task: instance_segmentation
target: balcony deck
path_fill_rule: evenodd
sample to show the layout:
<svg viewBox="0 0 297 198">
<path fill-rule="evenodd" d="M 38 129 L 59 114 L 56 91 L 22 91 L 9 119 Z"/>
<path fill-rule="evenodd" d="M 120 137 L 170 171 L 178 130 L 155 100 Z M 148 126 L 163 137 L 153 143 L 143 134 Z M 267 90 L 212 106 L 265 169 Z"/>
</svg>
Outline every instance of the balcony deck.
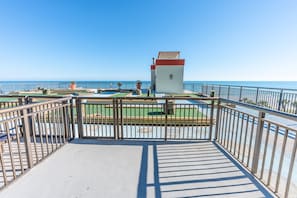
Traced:
<svg viewBox="0 0 297 198">
<path fill-rule="evenodd" d="M 43 198 L 63 197 L 183 197 L 274 197 L 258 181 L 243 168 L 219 146 L 216 143 L 207 141 L 193 142 L 157 142 L 130 141 L 96 140 L 81 139 L 74 140 L 64 146 L 6 188 L 0 191 L 0 198 L 17 197 Z"/>
</svg>

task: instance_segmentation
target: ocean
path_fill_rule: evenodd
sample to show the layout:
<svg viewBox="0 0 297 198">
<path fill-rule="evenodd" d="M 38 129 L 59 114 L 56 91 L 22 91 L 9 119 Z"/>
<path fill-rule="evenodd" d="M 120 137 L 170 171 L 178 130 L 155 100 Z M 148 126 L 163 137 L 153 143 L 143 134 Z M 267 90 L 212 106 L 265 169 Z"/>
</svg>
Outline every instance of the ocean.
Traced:
<svg viewBox="0 0 297 198">
<path fill-rule="evenodd" d="M 231 85 L 244 86 L 263 87 L 293 89 L 297 89 L 297 81 L 184 81 L 184 89 L 199 92 L 202 90 L 200 88 L 202 84 L 212 84 Z M 37 87 L 50 89 L 51 88 L 68 88 L 71 81 L 0 81 L 0 94 L 7 94 L 13 91 L 28 90 L 37 89 Z M 118 82 L 122 83 L 121 89 L 134 89 L 136 86 L 136 81 L 76 81 L 77 87 L 97 89 L 100 88 L 118 88 Z M 150 81 L 142 81 L 142 88 L 146 89 L 150 87 Z"/>
</svg>

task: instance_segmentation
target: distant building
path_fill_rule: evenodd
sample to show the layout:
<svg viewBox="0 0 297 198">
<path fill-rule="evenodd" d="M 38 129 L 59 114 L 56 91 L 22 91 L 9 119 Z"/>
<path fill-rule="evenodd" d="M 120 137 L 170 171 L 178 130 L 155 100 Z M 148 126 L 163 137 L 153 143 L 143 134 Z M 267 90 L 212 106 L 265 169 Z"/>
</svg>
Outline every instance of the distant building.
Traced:
<svg viewBox="0 0 297 198">
<path fill-rule="evenodd" d="M 152 90 L 156 90 L 156 77 L 155 70 L 155 66 L 154 62 L 151 66 L 151 88 Z"/>
<path fill-rule="evenodd" d="M 159 52 L 158 57 L 153 63 L 151 66 L 151 82 L 152 90 L 153 88 L 156 92 L 169 93 L 183 93 L 183 83 L 184 67 L 185 61 L 184 59 L 180 59 L 180 52 Z"/>
</svg>

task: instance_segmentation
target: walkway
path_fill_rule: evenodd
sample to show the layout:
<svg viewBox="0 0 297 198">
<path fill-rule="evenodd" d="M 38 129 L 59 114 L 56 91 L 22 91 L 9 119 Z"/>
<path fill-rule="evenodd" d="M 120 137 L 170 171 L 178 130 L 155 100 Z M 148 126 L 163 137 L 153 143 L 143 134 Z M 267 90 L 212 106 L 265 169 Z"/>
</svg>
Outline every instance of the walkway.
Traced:
<svg viewBox="0 0 297 198">
<path fill-rule="evenodd" d="M 33 169 L 0 192 L 0 198 L 19 197 L 42 198 L 63 197 L 83 198 L 100 197 L 254 197 L 273 197 L 258 182 L 231 158 L 218 146 L 214 143 L 210 142 L 166 142 L 115 141 L 111 140 L 107 141 L 89 140 L 75 140 L 62 148 L 35 167 Z"/>
</svg>

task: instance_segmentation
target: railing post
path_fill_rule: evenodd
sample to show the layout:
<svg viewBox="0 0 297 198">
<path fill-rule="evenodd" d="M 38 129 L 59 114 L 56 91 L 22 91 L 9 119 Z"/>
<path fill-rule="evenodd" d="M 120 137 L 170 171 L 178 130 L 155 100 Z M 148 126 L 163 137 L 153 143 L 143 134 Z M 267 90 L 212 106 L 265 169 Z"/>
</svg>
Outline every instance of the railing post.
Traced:
<svg viewBox="0 0 297 198">
<path fill-rule="evenodd" d="M 218 96 L 219 97 L 221 97 L 221 85 L 219 85 Z"/>
<path fill-rule="evenodd" d="M 83 122 L 82 109 L 82 105 L 81 100 L 80 98 L 76 98 L 76 106 L 77 118 L 78 130 L 78 134 L 79 138 L 83 138 Z"/>
<path fill-rule="evenodd" d="M 220 121 L 221 113 L 221 103 L 220 98 L 217 102 L 217 107 L 216 120 L 216 124 L 215 133 L 214 140 L 216 141 L 218 136 L 219 130 Z"/>
<path fill-rule="evenodd" d="M 32 117 L 30 117 L 32 116 L 28 117 L 28 122 L 30 126 L 29 128 L 30 130 L 30 135 L 33 136 L 33 130 L 32 132 L 33 128 L 33 126 L 32 128 L 33 124 Z M 32 104 L 32 98 L 31 98 L 28 96 L 27 95 L 24 99 L 25 106 L 27 104 Z M 29 113 L 33 112 L 32 108 L 28 108 L 30 109 L 27 109 L 27 113 Z"/>
<path fill-rule="evenodd" d="M 211 100 L 211 105 L 210 120 L 210 129 L 209 140 L 210 140 L 212 139 L 213 125 L 214 109 L 214 99 Z M 210 94 L 210 98 L 211 97 L 213 98 L 215 94 L 215 92 L 213 89 Z"/>
<path fill-rule="evenodd" d="M 259 88 L 257 88 L 256 91 L 256 98 L 255 101 L 257 105 L 258 103 L 258 98 L 259 92 Z"/>
<path fill-rule="evenodd" d="M 115 98 L 116 104 L 116 110 L 115 108 L 116 112 L 116 125 L 117 139 L 118 139 L 122 138 L 120 136 L 119 123 L 120 125 L 119 118 L 120 120 L 119 113 L 119 99 Z"/>
<path fill-rule="evenodd" d="M 261 145 L 263 133 L 264 122 L 265 114 L 264 112 L 259 112 L 258 117 L 258 122 L 256 135 L 255 144 L 254 152 L 253 156 L 251 172 L 254 174 L 256 174 L 257 173 L 259 160 L 260 155 Z M 264 158 L 263 160 L 265 160 Z"/>
<path fill-rule="evenodd" d="M 34 167 L 33 166 L 32 147 L 31 149 L 31 137 L 30 133 L 32 128 L 30 124 L 30 119 L 26 108 L 22 112 L 23 116 L 23 120 L 24 136 L 24 141 L 26 153 L 27 161 L 29 169 L 30 168 Z"/>
<path fill-rule="evenodd" d="M 278 111 L 282 110 L 281 109 L 283 96 L 283 89 L 281 89 L 279 100 L 278 107 Z"/>
<path fill-rule="evenodd" d="M 19 106 L 22 106 L 24 103 L 23 97 L 19 97 L 21 98 L 18 98 L 18 102 Z"/>
<path fill-rule="evenodd" d="M 230 99 L 230 85 L 228 86 L 227 99 Z"/>
<path fill-rule="evenodd" d="M 112 102 L 113 100 L 113 125 L 114 135 L 114 139 L 117 139 L 115 140 L 119 139 L 118 134 L 117 128 L 119 127 L 117 127 L 118 123 L 117 125 L 118 121 L 118 112 L 117 114 L 118 110 L 117 112 L 118 108 L 117 99 L 115 98 L 113 98 Z"/>
<path fill-rule="evenodd" d="M 201 93 L 204 94 L 204 84 L 201 84 Z"/>
<path fill-rule="evenodd" d="M 71 126 L 72 138 L 75 138 L 75 123 L 76 123 L 74 115 L 74 100 L 75 99 L 71 98 L 70 103 L 70 114 Z"/>
<path fill-rule="evenodd" d="M 123 139 L 123 103 L 122 99 L 118 99 L 120 100 L 119 111 L 120 109 L 119 115 L 120 119 L 119 123 L 120 127 L 119 133 L 120 135 L 120 139 Z"/>
<path fill-rule="evenodd" d="M 239 99 L 240 103 L 242 100 L 242 88 L 244 87 L 240 86 L 240 90 Z"/>
<path fill-rule="evenodd" d="M 67 105 L 67 101 L 63 101 L 62 104 L 63 105 L 62 111 L 63 111 L 62 113 L 63 117 L 64 133 L 65 133 L 64 136 L 67 141 L 68 141 L 69 137 L 69 126 L 68 111 L 68 106 L 63 106 L 65 105 Z"/>
<path fill-rule="evenodd" d="M 24 97 L 20 97 L 19 96 L 18 101 L 19 106 L 21 106 L 25 104 L 25 102 Z M 24 124 L 24 118 L 20 119 L 23 120 L 20 122 L 23 123 L 19 126 L 22 127 L 21 133 L 23 137 L 24 135 L 22 131 L 25 131 L 25 128 L 23 122 Z M 22 110 L 21 112 L 20 110 L 20 115 L 23 116 L 23 112 L 25 110 Z"/>
<path fill-rule="evenodd" d="M 168 122 L 167 124 L 168 120 L 168 98 L 166 98 L 165 101 L 165 141 L 167 141 L 167 126 Z"/>
<path fill-rule="evenodd" d="M 204 92 L 205 86 L 204 84 L 201 84 L 201 92 L 204 96 Z"/>
</svg>

